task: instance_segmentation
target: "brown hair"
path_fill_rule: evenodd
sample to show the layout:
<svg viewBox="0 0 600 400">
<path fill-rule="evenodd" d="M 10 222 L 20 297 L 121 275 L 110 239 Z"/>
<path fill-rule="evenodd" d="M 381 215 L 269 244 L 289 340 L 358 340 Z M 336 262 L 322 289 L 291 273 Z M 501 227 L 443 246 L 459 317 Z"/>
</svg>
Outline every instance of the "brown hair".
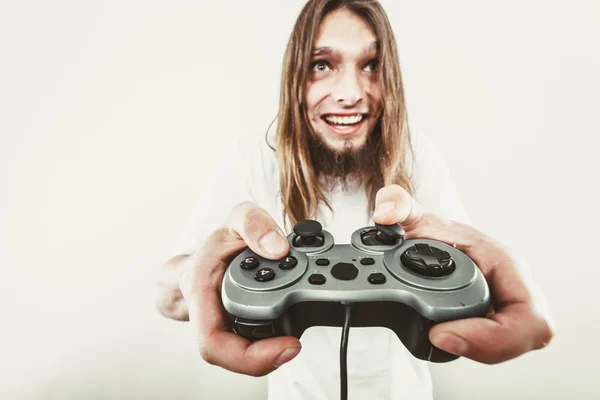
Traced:
<svg viewBox="0 0 600 400">
<path fill-rule="evenodd" d="M 380 120 L 374 129 L 380 129 L 380 139 L 373 143 L 377 148 L 376 168 L 363 181 L 367 195 L 369 213 L 374 210 L 376 192 L 383 186 L 398 184 L 412 194 L 414 190 L 405 167 L 407 149 L 412 153 L 403 86 L 395 38 L 384 10 L 376 0 L 310 0 L 304 7 L 297 20 L 287 45 L 283 63 L 277 133 L 277 156 L 280 169 L 280 192 L 283 204 L 283 218 L 286 222 L 286 214 L 292 225 L 301 220 L 317 217 L 317 206 L 321 201 L 331 208 L 314 170 L 311 166 L 308 145 L 309 126 L 304 105 L 304 93 L 308 77 L 315 38 L 322 20 L 328 13 L 337 9 L 344 8 L 362 17 L 375 33 L 379 46 L 379 76 L 382 93 L 382 112 Z"/>
</svg>

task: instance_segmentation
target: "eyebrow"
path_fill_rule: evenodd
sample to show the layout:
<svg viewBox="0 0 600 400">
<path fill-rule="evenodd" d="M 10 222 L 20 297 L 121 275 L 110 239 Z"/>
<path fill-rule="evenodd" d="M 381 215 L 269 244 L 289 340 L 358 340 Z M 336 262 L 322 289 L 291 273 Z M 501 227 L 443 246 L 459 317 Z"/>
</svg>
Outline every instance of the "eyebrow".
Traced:
<svg viewBox="0 0 600 400">
<path fill-rule="evenodd" d="M 340 51 L 328 46 L 324 46 L 322 47 L 314 48 L 312 54 L 313 56 L 324 55 L 339 55 Z M 365 53 L 369 53 L 373 51 L 374 50 L 378 51 L 379 49 L 379 41 L 373 41 L 369 46 L 364 48 L 363 51 Z"/>
</svg>

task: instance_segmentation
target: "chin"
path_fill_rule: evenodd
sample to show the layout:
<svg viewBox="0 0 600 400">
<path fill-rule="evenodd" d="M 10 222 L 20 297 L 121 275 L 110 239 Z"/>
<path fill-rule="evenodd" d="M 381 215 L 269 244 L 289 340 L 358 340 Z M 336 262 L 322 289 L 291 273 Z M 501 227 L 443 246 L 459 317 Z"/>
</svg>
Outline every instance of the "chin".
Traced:
<svg viewBox="0 0 600 400">
<path fill-rule="evenodd" d="M 322 139 L 329 149 L 339 153 L 343 153 L 362 150 L 366 143 L 366 135 L 353 135 L 350 137 L 324 137 L 325 135 L 322 136 Z"/>
</svg>

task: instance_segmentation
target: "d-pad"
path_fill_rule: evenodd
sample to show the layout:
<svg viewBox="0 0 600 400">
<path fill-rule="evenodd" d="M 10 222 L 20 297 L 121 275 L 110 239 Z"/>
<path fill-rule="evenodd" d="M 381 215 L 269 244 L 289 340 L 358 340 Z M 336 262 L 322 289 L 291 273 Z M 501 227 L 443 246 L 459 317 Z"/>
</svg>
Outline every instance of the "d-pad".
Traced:
<svg viewBox="0 0 600 400">
<path fill-rule="evenodd" d="M 412 271 L 425 276 L 437 277 L 449 275 L 455 271 L 455 264 L 452 258 L 448 252 L 436 248 L 424 243 L 420 243 L 410 247 L 401 255 L 401 262 Z"/>
</svg>

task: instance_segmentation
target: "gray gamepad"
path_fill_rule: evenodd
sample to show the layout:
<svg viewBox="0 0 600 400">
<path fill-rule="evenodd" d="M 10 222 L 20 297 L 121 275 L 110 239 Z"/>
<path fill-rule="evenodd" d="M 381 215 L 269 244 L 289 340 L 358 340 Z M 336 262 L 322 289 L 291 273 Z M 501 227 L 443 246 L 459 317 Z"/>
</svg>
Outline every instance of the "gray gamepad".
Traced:
<svg viewBox="0 0 600 400">
<path fill-rule="evenodd" d="M 331 326 L 342 327 L 344 323 L 344 304 L 353 303 L 352 327 L 380 326 L 391 329 L 415 357 L 433 362 L 446 362 L 459 358 L 432 346 L 427 334 L 433 325 L 441 322 L 465 318 L 486 316 L 490 306 L 490 293 L 484 277 L 473 261 L 457 249 L 442 242 L 426 239 L 404 240 L 404 231 L 400 225 L 378 225 L 359 229 L 352 234 L 351 244 L 336 245 L 331 234 L 323 230 L 319 222 L 308 220 L 297 223 L 289 236 L 290 252 L 281 260 L 271 260 L 263 258 L 247 248 L 231 261 L 223 279 L 222 300 L 235 333 L 252 340 L 288 335 L 300 338 L 306 329 L 313 326 Z"/>
</svg>

